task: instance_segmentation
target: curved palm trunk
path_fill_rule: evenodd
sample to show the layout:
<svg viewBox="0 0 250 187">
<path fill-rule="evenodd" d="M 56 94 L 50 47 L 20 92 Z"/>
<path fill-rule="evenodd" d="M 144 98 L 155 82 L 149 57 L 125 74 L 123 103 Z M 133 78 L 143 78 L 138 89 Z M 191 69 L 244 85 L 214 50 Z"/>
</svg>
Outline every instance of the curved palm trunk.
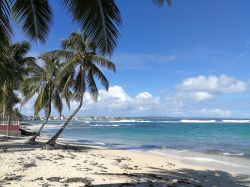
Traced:
<svg viewBox="0 0 250 187">
<path fill-rule="evenodd" d="M 69 123 L 76 114 L 81 108 L 83 103 L 83 94 L 82 94 L 79 106 L 77 108 L 71 115 L 64 124 L 58 132 L 46 143 L 46 145 L 53 146 L 55 145 L 56 141 L 64 130 L 68 125 Z"/>
<path fill-rule="evenodd" d="M 45 121 L 41 126 L 38 132 L 33 135 L 28 141 L 30 143 L 36 142 L 35 141 L 38 135 L 39 137 L 40 135 L 40 134 L 43 128 L 47 122 L 50 116 L 51 115 L 47 116 L 46 120 Z"/>
<path fill-rule="evenodd" d="M 41 126 L 37 133 L 35 133 L 33 137 L 31 137 L 28 141 L 28 143 L 34 143 L 38 135 L 39 137 L 40 135 L 40 134 L 45 125 L 48 121 L 49 118 L 51 114 L 51 102 L 50 100 L 49 110 L 45 121 Z"/>
<path fill-rule="evenodd" d="M 64 130 L 68 125 L 69 123 L 72 119 L 78 112 L 81 108 L 83 103 L 83 96 L 84 92 L 83 85 L 84 87 L 83 82 L 83 73 L 81 73 L 81 85 L 79 86 L 81 86 L 80 90 L 81 88 L 80 96 L 81 96 L 79 105 L 67 120 L 63 125 L 59 131 L 46 143 L 46 146 L 51 147 L 55 145 L 56 141 Z"/>
</svg>

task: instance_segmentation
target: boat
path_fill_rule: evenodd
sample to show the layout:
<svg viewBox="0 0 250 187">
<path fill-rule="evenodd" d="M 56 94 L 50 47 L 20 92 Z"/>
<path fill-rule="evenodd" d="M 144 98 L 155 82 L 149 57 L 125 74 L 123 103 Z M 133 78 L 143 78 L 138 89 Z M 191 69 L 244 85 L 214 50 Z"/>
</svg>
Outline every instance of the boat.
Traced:
<svg viewBox="0 0 250 187">
<path fill-rule="evenodd" d="M 32 136 L 36 134 L 36 132 L 29 130 L 31 129 L 24 128 L 20 128 L 19 131 L 20 131 L 22 136 Z"/>
</svg>

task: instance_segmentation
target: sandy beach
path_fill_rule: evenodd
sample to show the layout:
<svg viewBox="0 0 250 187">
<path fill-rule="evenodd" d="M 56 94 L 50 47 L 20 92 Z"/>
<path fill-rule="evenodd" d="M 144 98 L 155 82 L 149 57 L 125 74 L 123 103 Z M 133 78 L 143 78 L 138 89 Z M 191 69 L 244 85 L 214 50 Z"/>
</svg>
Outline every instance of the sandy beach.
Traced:
<svg viewBox="0 0 250 187">
<path fill-rule="evenodd" d="M 171 187 L 178 186 L 193 186 L 197 187 L 204 186 L 223 186 L 227 187 L 232 186 L 250 186 L 250 180 L 249 176 L 233 173 L 226 172 L 198 166 L 184 164 L 177 160 L 167 157 L 144 152 L 108 149 L 101 147 L 79 145 L 63 141 L 60 141 L 55 150 L 45 150 L 41 149 L 43 143 L 46 138 L 38 138 L 39 144 L 31 145 L 25 143 L 28 138 L 23 138 L 6 140 L 4 137 L 1 137 L 0 146 L 0 158 L 1 162 L 0 177 L 0 186 L 12 186 L 16 187 L 23 186 L 23 187 L 46 186 L 167 186 Z"/>
</svg>

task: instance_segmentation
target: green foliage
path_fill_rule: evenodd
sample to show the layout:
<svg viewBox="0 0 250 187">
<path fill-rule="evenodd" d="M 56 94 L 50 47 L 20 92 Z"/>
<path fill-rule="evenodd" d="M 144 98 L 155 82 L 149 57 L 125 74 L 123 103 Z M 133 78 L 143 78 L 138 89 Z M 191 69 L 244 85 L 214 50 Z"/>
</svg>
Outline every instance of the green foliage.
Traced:
<svg viewBox="0 0 250 187">
<path fill-rule="evenodd" d="M 72 17 L 73 21 L 78 22 L 82 29 L 86 30 L 88 37 L 95 41 L 103 54 L 112 54 L 113 50 L 117 45 L 117 40 L 119 36 L 119 28 L 121 24 L 121 17 L 120 12 L 114 0 L 61 0 L 61 4 L 64 8 Z M 0 53 L 7 54 L 3 53 L 9 45 L 12 32 L 10 17 L 21 26 L 23 32 L 32 40 L 43 42 L 45 42 L 47 38 L 53 18 L 53 11 L 50 4 L 50 1 L 46 0 L 0 0 Z"/>
<path fill-rule="evenodd" d="M 58 58 L 53 58 L 45 57 L 45 56 L 40 58 L 44 61 L 44 67 L 41 67 L 37 65 L 32 74 L 23 81 L 21 85 L 22 85 L 22 92 L 25 97 L 23 101 L 22 100 L 22 105 L 26 103 L 28 101 L 36 94 L 38 95 L 34 104 L 34 115 L 38 115 L 39 112 L 43 109 L 45 110 L 46 116 L 50 116 L 52 104 L 53 104 L 60 114 L 61 115 L 62 110 L 63 106 L 62 101 L 62 96 L 61 94 L 62 90 L 58 84 L 57 83 L 57 79 L 59 72 L 60 67 L 61 65 Z M 70 100 L 71 93 L 68 89 L 67 95 L 62 95 L 67 99 L 65 100 Z"/>
<path fill-rule="evenodd" d="M 18 22 L 22 27 L 23 31 L 32 39 L 36 40 L 37 39 L 43 42 L 45 42 L 49 31 L 52 18 L 52 10 L 47 0 L 16 0 L 12 8 L 13 16 L 14 20 Z"/>
<path fill-rule="evenodd" d="M 65 61 L 61 68 L 60 73 L 58 76 L 59 84 L 63 89 L 63 94 L 67 94 L 69 88 L 73 91 L 76 99 L 82 98 L 82 93 L 84 93 L 88 90 L 95 101 L 97 100 L 98 92 L 97 86 L 95 82 L 95 78 L 99 79 L 106 90 L 108 90 L 109 84 L 108 80 L 98 67 L 99 66 L 111 70 L 115 72 L 115 66 L 112 62 L 105 58 L 100 54 L 98 54 L 97 45 L 91 40 L 89 40 L 87 35 L 78 33 L 72 33 L 67 40 L 63 40 L 62 45 L 62 50 L 57 50 L 45 53 L 41 56 L 48 58 L 52 58 L 59 57 Z"/>
<path fill-rule="evenodd" d="M 2 111 L 5 115 L 11 116 L 13 109 L 14 105 L 18 103 L 19 99 L 15 91 L 19 89 L 19 86 L 23 79 L 27 76 L 30 71 L 35 65 L 35 58 L 31 57 L 26 57 L 26 55 L 30 49 L 30 45 L 26 42 L 20 42 L 22 43 L 18 43 L 11 45 L 7 48 L 8 56 L 3 57 L 1 63 L 2 67 L 6 70 L 2 76 L 0 76 L 0 107 Z"/>
</svg>

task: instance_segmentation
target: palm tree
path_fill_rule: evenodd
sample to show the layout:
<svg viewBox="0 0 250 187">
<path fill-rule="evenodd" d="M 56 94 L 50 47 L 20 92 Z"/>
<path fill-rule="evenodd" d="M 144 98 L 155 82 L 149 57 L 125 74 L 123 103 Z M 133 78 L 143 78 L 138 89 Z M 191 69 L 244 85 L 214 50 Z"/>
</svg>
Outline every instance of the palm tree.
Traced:
<svg viewBox="0 0 250 187">
<path fill-rule="evenodd" d="M 44 56 L 54 57 L 58 56 L 64 59 L 66 61 L 62 67 L 59 79 L 63 87 L 63 92 L 69 88 L 70 88 L 74 91 L 75 99 L 79 101 L 79 105 L 72 114 L 63 125 L 61 129 L 45 144 L 49 147 L 55 145 L 56 141 L 72 119 L 81 108 L 83 104 L 83 98 L 86 91 L 88 90 L 94 100 L 97 100 L 98 94 L 98 89 L 95 81 L 95 77 L 100 80 L 102 85 L 103 85 L 107 91 L 109 87 L 109 83 L 106 77 L 98 67 L 106 68 L 115 72 L 115 65 L 110 61 L 103 57 L 93 41 L 89 40 L 85 34 L 76 33 L 72 33 L 67 40 L 62 41 L 62 50 L 57 50 L 46 53 Z"/>
<path fill-rule="evenodd" d="M 89 38 L 95 38 L 96 43 L 103 53 L 112 53 L 113 49 L 117 44 L 117 40 L 119 36 L 119 27 L 121 24 L 121 19 L 120 12 L 114 0 L 60 0 L 60 3 L 65 10 L 72 16 L 73 21 L 77 22 L 85 31 Z M 12 28 L 10 22 L 11 18 L 21 26 L 23 32 L 32 40 L 40 41 L 42 43 L 46 41 L 50 28 L 53 17 L 53 11 L 50 4 L 51 1 L 45 0 L 0 0 L 0 53 L 7 48 L 12 34 Z"/>
<path fill-rule="evenodd" d="M 35 65 L 35 58 L 31 57 L 26 57 L 26 55 L 30 49 L 30 47 L 29 43 L 25 42 L 20 42 L 22 43 L 17 43 L 8 47 L 8 56 L 4 57 L 5 62 L 4 60 L 2 63 L 6 69 L 7 70 L 5 75 L 0 77 L 0 99 L 1 99 L 0 103 L 2 107 L 3 119 L 5 119 L 7 115 L 8 122 L 8 126 L 7 135 L 9 135 L 9 129 L 12 117 L 13 108 L 15 104 L 19 103 L 19 99 L 15 91 L 18 90 L 20 84 L 24 77 L 27 76 L 32 67 Z M 7 63 L 10 62 L 12 63 Z M 9 70 L 11 69 L 12 71 Z"/>
<path fill-rule="evenodd" d="M 38 66 L 34 69 L 34 73 L 23 81 L 22 86 L 22 92 L 25 97 L 22 103 L 22 105 L 28 101 L 36 94 L 38 95 L 34 105 L 34 115 L 36 116 L 43 108 L 45 111 L 46 119 L 39 129 L 37 133 L 28 141 L 32 144 L 40 134 L 43 128 L 47 122 L 51 114 L 52 103 L 53 104 L 61 116 L 62 108 L 63 107 L 61 91 L 60 87 L 57 83 L 57 78 L 59 71 L 61 65 L 58 58 L 49 58 L 44 56 L 40 58 L 44 61 L 44 68 Z M 65 97 L 66 101 L 70 101 L 70 92 L 68 89 L 63 96 Z"/>
</svg>

